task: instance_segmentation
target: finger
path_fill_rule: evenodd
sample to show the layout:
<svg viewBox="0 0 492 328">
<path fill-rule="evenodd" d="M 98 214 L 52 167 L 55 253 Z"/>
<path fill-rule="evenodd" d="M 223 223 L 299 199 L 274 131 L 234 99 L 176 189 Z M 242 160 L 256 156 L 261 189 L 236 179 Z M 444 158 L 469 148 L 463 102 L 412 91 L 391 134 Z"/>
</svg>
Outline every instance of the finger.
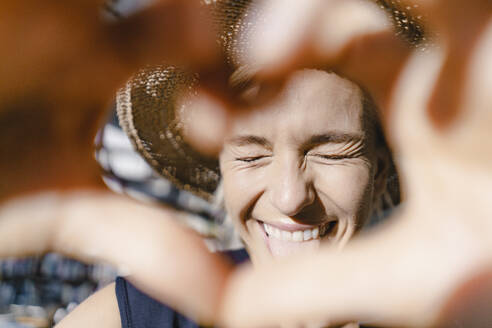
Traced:
<svg viewBox="0 0 492 328">
<path fill-rule="evenodd" d="M 463 226 L 459 221 L 447 222 L 453 225 L 446 238 L 436 240 L 436 231 L 442 231 L 442 222 L 432 223 L 428 214 L 423 217 L 428 224 L 414 218 L 415 210 L 395 219 L 399 221 L 368 237 L 355 240 L 341 253 L 328 249 L 322 249 L 318 254 L 307 257 L 297 258 L 255 270 L 245 269 L 230 280 L 220 316 L 226 326 L 245 327 L 274 326 L 284 322 L 294 323 L 321 322 L 332 324 L 353 321 L 370 324 L 390 326 L 431 326 L 450 292 L 463 278 L 476 272 L 484 262 L 476 261 L 488 250 L 468 248 L 474 242 L 466 241 L 469 235 L 456 230 L 455 222 Z M 463 243 L 457 247 L 456 239 Z M 461 245 L 467 245 L 465 250 Z"/>
<path fill-rule="evenodd" d="M 464 159 L 470 159 L 474 158 L 475 163 L 481 166 L 481 170 L 489 171 L 492 166 L 492 153 L 483 151 L 486 148 L 491 149 L 489 124 L 492 120 L 492 114 L 490 110 L 492 107 L 492 96 L 487 87 L 491 83 L 492 73 L 492 18 L 476 43 L 475 50 L 471 56 L 466 72 L 466 80 L 463 95 L 462 107 L 464 108 L 462 118 L 454 133 L 454 142 L 460 142 L 459 148 L 462 152 L 458 157 Z"/>
<path fill-rule="evenodd" d="M 3 77 L 0 86 L 1 101 L 7 103 L 19 93 L 32 93 L 48 86 L 55 86 L 63 90 L 64 84 L 57 84 L 59 78 L 72 68 L 71 63 L 79 61 L 80 65 L 92 59 L 86 56 L 89 49 L 93 47 L 95 32 L 100 24 L 97 8 L 97 4 L 103 1 L 72 1 L 66 2 L 48 1 L 41 4 L 34 1 L 2 1 L 0 38 L 5 49 L 11 49 L 0 55 L 3 64 L 0 68 Z"/>
<path fill-rule="evenodd" d="M 212 156 L 216 156 L 220 153 L 224 139 L 227 134 L 230 127 L 233 114 L 227 110 L 228 106 L 220 99 L 212 96 L 204 92 L 200 92 L 199 94 L 191 98 L 187 99 L 182 107 L 181 117 L 183 124 L 183 135 L 187 142 L 195 149 L 206 155 Z"/>
<path fill-rule="evenodd" d="M 332 69 L 358 83 L 370 91 L 379 107 L 385 109 L 395 80 L 409 55 L 411 49 L 395 36 L 386 14 L 373 3 L 366 1 L 317 1 L 313 0 L 306 3 L 295 2 L 287 5 L 282 1 L 267 2 L 262 9 L 265 15 L 260 17 L 258 25 L 249 36 L 251 40 L 251 46 L 246 52 L 245 61 L 256 69 L 259 76 L 267 79 L 284 75 L 293 70 L 302 67 L 320 67 L 324 69 Z"/>
<path fill-rule="evenodd" d="M 24 192 L 30 192 L 44 188 L 100 187 L 99 170 L 92 153 L 93 141 L 116 90 L 138 66 L 159 60 L 177 60 L 178 54 L 194 54 L 193 59 L 188 60 L 182 55 L 183 63 L 208 62 L 210 46 L 205 36 L 212 33 L 198 12 L 198 3 L 194 1 L 163 1 L 125 21 L 112 24 L 101 22 L 99 5 L 104 1 L 94 1 L 50 2 L 41 4 L 30 1 L 6 2 L 1 5 L 5 10 L 0 10 L 0 39 L 7 50 L 0 55 L 2 79 L 0 83 L 0 125 L 2 129 L 0 141 L 0 170 L 5 174 L 0 190 L 0 199 Z"/>
<path fill-rule="evenodd" d="M 376 314 L 374 310 L 375 302 L 381 302 L 380 295 L 383 299 L 391 295 L 385 292 L 380 280 L 373 276 L 375 268 L 381 268 L 381 256 L 374 259 L 372 249 L 365 249 L 366 260 L 349 250 L 344 251 L 343 256 L 333 251 L 323 251 L 322 254 L 312 255 L 307 258 L 291 258 L 289 262 L 277 263 L 269 267 L 250 269 L 244 269 L 234 276 L 229 283 L 221 314 L 224 326 L 245 327 L 253 327 L 276 326 L 286 323 L 300 325 L 313 322 L 322 323 L 322 326 L 330 326 L 353 320 L 360 320 L 365 323 L 370 318 L 369 322 L 375 323 L 374 318 Z M 395 309 L 393 304 L 379 321 L 387 323 L 390 319 L 390 311 Z M 369 295 L 376 291 L 373 295 L 378 295 L 376 300 L 369 300 Z M 383 280 L 389 278 L 384 271 L 379 273 Z M 376 261 L 369 265 L 370 259 Z M 365 265 L 369 266 L 361 272 Z"/>
<path fill-rule="evenodd" d="M 91 90 L 92 94 L 112 95 L 124 82 L 138 70 L 145 66 L 157 64 L 176 65 L 193 72 L 210 71 L 212 67 L 217 72 L 223 70 L 225 65 L 216 42 L 216 27 L 211 16 L 211 5 L 204 5 L 199 1 L 163 0 L 156 3 L 128 17 L 124 17 L 115 22 L 104 24 L 100 24 L 99 35 L 89 56 L 95 59 L 86 68 L 88 78 L 92 76 L 99 76 L 99 79 L 92 81 Z M 107 73 L 101 76 L 101 72 Z"/>
<path fill-rule="evenodd" d="M 87 78 L 85 68 L 92 59 L 87 50 L 93 48 L 92 37 L 97 25 L 96 4 L 92 2 L 67 2 L 49 1 L 42 4 L 34 1 L 8 1 L 0 3 L 0 39 L 5 50 L 0 55 L 0 74 L 2 78 L 0 82 L 0 169 L 3 179 L 0 189 L 0 199 L 23 192 L 27 192 L 43 188 L 65 188 L 80 185 L 88 187 L 100 186 L 99 171 L 92 154 L 92 142 L 105 108 L 99 92 L 90 92 L 92 80 L 99 80 L 97 74 Z"/>
<path fill-rule="evenodd" d="M 197 1 L 159 1 L 154 5 L 132 16 L 115 23 L 101 21 L 100 6 L 103 0 L 59 2 L 50 1 L 42 5 L 31 1 L 14 2 L 10 1 L 3 4 L 0 38 L 5 48 L 12 51 L 2 53 L 2 81 L 0 85 L 1 99 L 14 95 L 20 90 L 25 91 L 40 85 L 50 86 L 57 85 L 59 90 L 65 88 L 63 79 L 70 75 L 74 78 L 78 77 L 79 87 L 90 87 L 89 81 L 97 86 L 92 88 L 96 95 L 102 94 L 98 90 L 99 84 L 106 86 L 103 90 L 113 89 L 138 68 L 157 61 L 169 61 L 175 64 L 184 63 L 192 65 L 209 63 L 216 53 L 214 35 L 207 13 Z M 85 79 L 89 74 L 74 77 L 70 72 L 84 73 L 84 69 L 89 69 L 92 79 Z M 94 98 L 90 93 L 85 95 Z"/>
<path fill-rule="evenodd" d="M 56 107 L 43 96 L 39 98 L 26 93 L 25 99 L 19 99 L 2 108 L 0 112 L 0 172 L 2 172 L 2 182 L 0 186 L 0 200 L 22 193 L 26 193 L 41 189 L 66 189 L 83 186 L 90 188 L 102 188 L 102 183 L 100 179 L 100 169 L 93 156 L 93 139 L 104 113 L 99 106 L 86 108 L 70 107 Z"/>
<path fill-rule="evenodd" d="M 195 234 L 181 226 L 175 218 L 182 214 L 178 212 L 146 206 L 118 197 L 100 197 L 82 198 L 75 196 L 67 202 L 62 215 L 68 217 L 58 234 L 56 249 L 62 249 L 70 255 L 83 250 L 82 257 L 111 260 L 114 265 L 130 274 L 129 279 L 145 292 L 195 319 L 209 323 L 214 317 L 219 298 L 225 278 L 229 271 L 229 265 L 220 257 L 209 252 L 201 239 Z M 98 233 L 80 234 L 81 229 L 88 231 L 85 222 L 88 216 L 94 217 L 93 225 L 98 227 Z M 182 291 L 191 289 L 195 292 L 187 294 Z M 99 218 L 95 217 L 99 212 Z"/>
<path fill-rule="evenodd" d="M 30 255 L 53 251 L 87 262 L 108 262 L 127 274 L 132 282 L 145 292 L 195 319 L 208 323 L 214 320 L 223 285 L 230 270 L 230 265 L 222 258 L 209 252 L 200 237 L 178 224 L 175 217 L 183 214 L 175 211 L 143 205 L 128 199 L 107 193 L 87 191 L 67 194 L 41 194 L 11 201 L 3 205 L 0 214 L 0 257 Z M 192 289 L 193 293 L 183 292 Z"/>
<path fill-rule="evenodd" d="M 272 74 L 283 71 L 293 65 L 305 65 L 308 60 L 311 64 L 318 65 L 334 59 L 350 40 L 361 35 L 370 35 L 389 30 L 390 26 L 386 17 L 373 3 L 362 1 L 325 1 L 311 0 L 301 3 L 294 1 L 273 1 L 261 3 L 258 16 L 251 18 L 257 20 L 256 26 L 248 35 L 250 42 L 245 50 L 245 56 L 244 60 L 254 67 L 258 67 L 262 74 Z"/>
<path fill-rule="evenodd" d="M 446 4 L 447 10 L 443 10 L 442 27 L 443 38 L 442 45 L 447 51 L 447 57 L 437 82 L 436 87 L 428 108 L 428 114 L 432 122 L 437 129 L 444 131 L 452 125 L 462 113 L 465 108 L 464 103 L 465 91 L 467 83 L 467 77 L 474 54 L 482 39 L 490 25 L 492 17 L 492 4 L 489 2 L 475 1 L 463 11 L 458 1 L 452 1 Z"/>
<path fill-rule="evenodd" d="M 283 87 L 283 81 L 258 82 L 253 79 L 247 81 L 244 85 L 238 86 L 228 83 L 221 83 L 209 75 L 205 82 L 202 78 L 197 93 L 182 100 L 180 113 L 183 124 L 183 134 L 187 141 L 197 150 L 208 156 L 218 156 L 222 148 L 223 142 L 230 131 L 233 121 L 265 106 L 276 99 Z M 222 81 L 227 82 L 228 78 Z"/>
<path fill-rule="evenodd" d="M 253 108 L 273 100 L 282 88 L 285 76 L 290 70 L 305 66 L 319 66 L 332 69 L 367 87 L 381 108 L 385 108 L 395 79 L 410 50 L 399 40 L 391 32 L 385 15 L 373 3 L 357 1 L 337 1 L 325 2 L 312 0 L 307 2 L 295 2 L 287 5 L 281 1 L 265 2 L 248 16 L 254 28 L 246 30 L 247 34 L 239 38 L 249 38 L 251 46 L 238 53 L 246 55 L 238 60 L 244 63 L 228 80 L 229 72 L 218 74 L 222 69 L 216 69 L 201 76 L 202 85 L 207 91 L 200 99 L 204 109 L 191 110 L 202 118 L 194 121 L 205 127 L 190 125 L 188 136 L 190 143 L 207 154 L 217 154 L 227 130 L 235 116 L 244 114 L 238 108 Z M 212 115 L 205 109 L 214 107 L 217 115 Z M 231 82 L 242 88 L 231 88 Z M 257 90 L 252 97 L 248 97 L 252 90 Z M 254 102 L 248 101 L 254 97 Z"/>
<path fill-rule="evenodd" d="M 472 277 L 467 281 L 457 288 L 442 311 L 440 318 L 437 322 L 436 327 L 448 327 L 452 326 L 473 327 L 483 327 L 488 325 L 492 318 L 488 310 L 489 306 L 492 301 L 492 272 L 490 268 Z"/>
<path fill-rule="evenodd" d="M 216 36 L 210 11 L 210 6 L 204 6 L 198 1 L 184 1 L 169 0 L 160 1 L 153 5 L 128 17 L 121 19 L 117 22 L 106 26 L 105 42 L 114 50 L 113 56 L 119 61 L 129 65 L 130 73 L 145 65 L 165 62 L 187 67 L 193 69 L 202 68 L 215 63 L 219 54 L 216 44 Z"/>
<path fill-rule="evenodd" d="M 60 197 L 54 193 L 46 193 L 33 197 L 28 197 L 21 199 L 14 199 L 7 202 L 3 202 L 0 208 L 0 258 L 13 257 L 20 257 L 41 254 L 49 251 L 55 236 L 56 226 L 55 218 L 56 209 L 60 204 Z"/>
<path fill-rule="evenodd" d="M 483 151 L 490 132 L 487 127 L 490 120 L 490 105 L 492 101 L 486 87 L 491 66 L 489 58 L 491 53 L 490 34 L 491 29 L 489 24 L 488 32 L 483 33 L 469 58 L 459 65 L 465 65 L 463 77 L 454 76 L 452 80 L 464 87 L 459 92 L 464 96 L 458 105 L 459 115 L 447 129 L 437 129 L 428 115 L 428 109 L 442 73 L 445 68 L 447 49 L 434 49 L 426 53 L 417 53 L 413 55 L 397 83 L 391 105 L 389 106 L 394 113 L 389 130 L 398 162 L 404 166 L 400 172 L 407 196 L 416 197 L 424 203 L 427 198 L 436 200 L 443 197 L 442 191 L 456 191 L 455 197 L 465 197 L 459 193 L 463 190 L 477 190 L 476 196 L 470 199 L 469 204 L 477 204 L 475 208 L 486 208 L 487 200 L 480 195 L 487 195 L 490 188 L 489 168 L 492 161 L 490 152 Z M 442 187 L 434 195 L 421 197 L 422 186 L 429 185 L 429 180 Z M 460 181 L 460 187 L 456 185 L 455 181 Z M 434 189 L 426 189 L 429 194 Z M 464 177 L 456 180 L 457 175 Z M 468 193 L 465 198 L 471 198 Z"/>
<path fill-rule="evenodd" d="M 428 116 L 434 127 L 443 133 L 451 128 L 467 107 L 463 105 L 465 94 L 466 82 L 471 58 L 480 40 L 482 34 L 489 24 L 492 14 L 492 4 L 488 1 L 476 0 L 469 3 L 464 7 L 461 1 L 424 0 L 420 1 L 406 0 L 401 2 L 401 7 L 409 9 L 424 17 L 419 20 L 430 30 L 431 42 L 437 44 L 441 49 L 445 49 L 445 59 L 428 106 Z"/>
</svg>

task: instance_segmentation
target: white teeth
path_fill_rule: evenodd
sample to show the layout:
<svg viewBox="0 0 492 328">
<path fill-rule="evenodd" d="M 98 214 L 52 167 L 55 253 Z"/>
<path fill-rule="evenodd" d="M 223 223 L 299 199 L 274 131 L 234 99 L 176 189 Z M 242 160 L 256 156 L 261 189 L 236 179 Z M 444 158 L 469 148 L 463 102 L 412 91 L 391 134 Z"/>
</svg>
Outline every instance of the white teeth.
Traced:
<svg viewBox="0 0 492 328">
<path fill-rule="evenodd" d="M 319 234 L 319 230 L 317 227 L 313 229 L 312 232 L 312 238 L 314 239 L 318 238 Z"/>
<path fill-rule="evenodd" d="M 312 231 L 310 230 L 304 230 L 303 235 L 303 239 L 306 240 L 310 240 L 312 237 Z"/>
<path fill-rule="evenodd" d="M 288 231 L 282 230 L 281 233 L 281 239 L 287 241 L 291 241 L 292 239 L 292 233 Z"/>
<path fill-rule="evenodd" d="M 278 239 L 281 239 L 281 231 L 279 229 L 273 228 L 273 236 Z"/>
<path fill-rule="evenodd" d="M 303 241 L 303 231 L 296 231 L 292 233 L 292 237 L 293 241 Z"/>
<path fill-rule="evenodd" d="M 327 225 L 323 225 L 319 227 L 316 227 L 312 229 L 300 230 L 292 232 L 279 229 L 269 224 L 263 223 L 264 229 L 268 236 L 277 239 L 287 241 L 293 241 L 298 242 L 307 241 L 313 239 L 317 239 L 323 236 L 327 230 Z"/>
</svg>

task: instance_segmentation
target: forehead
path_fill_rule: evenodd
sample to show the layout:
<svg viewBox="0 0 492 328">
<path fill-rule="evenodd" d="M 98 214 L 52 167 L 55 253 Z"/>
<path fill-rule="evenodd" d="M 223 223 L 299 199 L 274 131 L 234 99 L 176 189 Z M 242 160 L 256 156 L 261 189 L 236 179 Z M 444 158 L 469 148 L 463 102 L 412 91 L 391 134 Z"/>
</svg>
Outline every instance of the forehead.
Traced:
<svg viewBox="0 0 492 328">
<path fill-rule="evenodd" d="M 336 131 L 362 134 L 363 125 L 362 123 L 363 101 L 362 93 L 359 87 L 350 81 L 340 77 L 335 74 L 317 70 L 303 70 L 294 73 L 288 82 L 284 91 L 274 102 L 265 107 L 260 108 L 247 116 L 236 121 L 231 134 L 255 134 L 269 137 L 286 136 L 293 138 L 301 138 L 307 135 L 311 135 L 328 131 Z"/>
</svg>

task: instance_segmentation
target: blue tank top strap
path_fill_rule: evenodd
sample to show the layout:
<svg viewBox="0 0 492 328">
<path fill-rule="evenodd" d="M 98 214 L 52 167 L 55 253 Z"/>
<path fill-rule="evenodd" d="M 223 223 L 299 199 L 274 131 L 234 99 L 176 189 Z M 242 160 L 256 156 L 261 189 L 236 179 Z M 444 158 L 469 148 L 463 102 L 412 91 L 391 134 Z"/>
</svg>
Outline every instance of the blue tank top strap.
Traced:
<svg viewBox="0 0 492 328">
<path fill-rule="evenodd" d="M 235 265 L 237 265 L 241 264 L 250 260 L 249 256 L 246 250 L 244 249 L 239 249 L 235 250 L 229 250 L 221 253 L 227 256 Z"/>
<path fill-rule="evenodd" d="M 116 295 L 121 318 L 122 328 L 198 328 L 201 327 L 188 318 L 182 315 L 168 306 L 157 301 L 143 293 L 122 277 L 116 278 Z M 224 254 L 232 260 L 235 264 L 239 264 L 249 260 L 248 253 L 243 249 L 224 252 Z"/>
</svg>

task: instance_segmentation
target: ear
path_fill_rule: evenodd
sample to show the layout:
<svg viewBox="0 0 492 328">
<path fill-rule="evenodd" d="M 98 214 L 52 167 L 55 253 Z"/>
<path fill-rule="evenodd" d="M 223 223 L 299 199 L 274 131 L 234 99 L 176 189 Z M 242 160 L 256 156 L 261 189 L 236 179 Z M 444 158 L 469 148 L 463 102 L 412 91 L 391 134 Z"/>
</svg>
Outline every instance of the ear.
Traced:
<svg viewBox="0 0 492 328">
<path fill-rule="evenodd" d="M 391 156 L 389 150 L 385 147 L 377 147 L 376 152 L 376 166 L 375 166 L 373 179 L 374 183 L 373 199 L 374 201 L 378 199 L 383 195 L 386 190 L 387 186 L 387 181 L 391 165 Z"/>
</svg>

